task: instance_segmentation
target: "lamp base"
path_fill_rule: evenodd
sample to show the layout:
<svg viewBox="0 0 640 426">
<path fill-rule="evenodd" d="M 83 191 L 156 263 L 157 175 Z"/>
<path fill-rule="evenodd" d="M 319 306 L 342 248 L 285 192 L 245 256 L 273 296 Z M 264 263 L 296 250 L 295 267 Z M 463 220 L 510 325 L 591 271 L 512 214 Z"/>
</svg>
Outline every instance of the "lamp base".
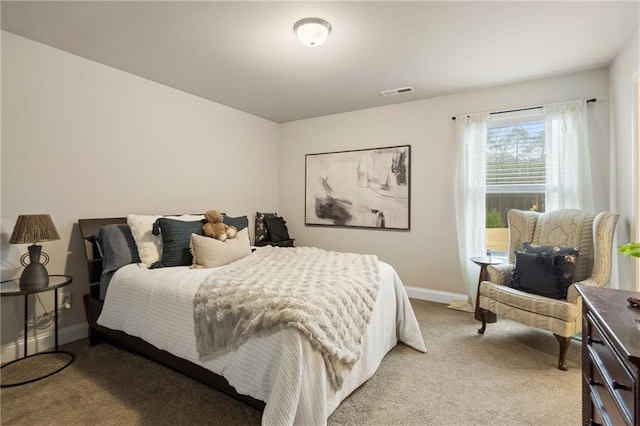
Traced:
<svg viewBox="0 0 640 426">
<path fill-rule="evenodd" d="M 26 264 L 25 268 L 21 275 L 19 283 L 21 288 L 32 289 L 43 288 L 48 286 L 49 280 L 48 272 L 43 264 L 39 262 L 41 251 L 41 246 L 33 245 L 29 247 L 29 255 L 31 263 Z"/>
</svg>

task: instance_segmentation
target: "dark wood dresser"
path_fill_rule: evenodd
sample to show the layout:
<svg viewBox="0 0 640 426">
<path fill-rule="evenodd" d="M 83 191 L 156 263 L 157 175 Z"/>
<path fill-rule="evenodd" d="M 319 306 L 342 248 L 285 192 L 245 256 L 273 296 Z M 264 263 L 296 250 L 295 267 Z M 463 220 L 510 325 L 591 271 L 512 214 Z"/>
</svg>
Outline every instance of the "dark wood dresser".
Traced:
<svg viewBox="0 0 640 426">
<path fill-rule="evenodd" d="M 635 292 L 577 285 L 576 287 L 583 300 L 583 329 L 582 360 L 583 382 L 582 386 L 583 400 L 583 425 L 640 425 L 640 407 L 638 373 L 640 366 L 640 309 L 631 307 L 627 300 L 628 297 L 640 297 L 640 293 Z"/>
</svg>

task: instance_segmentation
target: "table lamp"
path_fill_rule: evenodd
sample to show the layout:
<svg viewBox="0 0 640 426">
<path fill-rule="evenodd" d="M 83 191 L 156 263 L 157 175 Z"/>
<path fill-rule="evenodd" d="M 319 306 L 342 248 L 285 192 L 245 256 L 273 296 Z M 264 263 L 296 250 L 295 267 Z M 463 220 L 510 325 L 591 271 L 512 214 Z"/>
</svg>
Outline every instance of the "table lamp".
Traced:
<svg viewBox="0 0 640 426">
<path fill-rule="evenodd" d="M 38 288 L 47 287 L 49 280 L 49 276 L 45 266 L 49 261 L 49 256 L 44 252 L 42 252 L 42 246 L 35 244 L 39 242 L 57 240 L 61 238 L 48 214 L 40 214 L 36 215 L 19 215 L 8 244 L 20 244 L 33 243 L 28 247 L 28 252 L 21 257 L 21 263 L 25 268 L 20 277 L 20 288 Z M 44 258 L 44 263 L 40 262 L 41 254 Z M 29 263 L 24 262 L 29 256 Z"/>
</svg>

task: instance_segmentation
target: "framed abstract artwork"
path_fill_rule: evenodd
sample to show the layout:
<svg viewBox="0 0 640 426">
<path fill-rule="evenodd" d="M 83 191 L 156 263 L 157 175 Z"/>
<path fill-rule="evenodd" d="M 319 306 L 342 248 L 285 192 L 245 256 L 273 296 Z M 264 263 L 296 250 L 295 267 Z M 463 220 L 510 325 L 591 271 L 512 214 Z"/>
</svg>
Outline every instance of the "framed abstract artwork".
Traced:
<svg viewBox="0 0 640 426">
<path fill-rule="evenodd" d="M 402 230 L 410 230 L 410 145 L 313 154 L 306 154 L 305 193 L 305 224 L 313 226 L 332 226 Z"/>
</svg>

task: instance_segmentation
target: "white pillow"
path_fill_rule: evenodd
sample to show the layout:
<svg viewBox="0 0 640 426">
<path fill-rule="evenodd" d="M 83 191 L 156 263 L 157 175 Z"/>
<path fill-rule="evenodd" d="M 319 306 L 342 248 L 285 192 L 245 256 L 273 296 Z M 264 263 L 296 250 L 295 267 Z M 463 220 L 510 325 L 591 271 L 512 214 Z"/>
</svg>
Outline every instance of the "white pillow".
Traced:
<svg viewBox="0 0 640 426">
<path fill-rule="evenodd" d="M 186 221 L 195 221 L 203 219 L 204 215 L 189 215 L 173 216 L 151 215 L 143 215 L 129 214 L 127 217 L 127 223 L 129 226 L 138 250 L 138 253 L 142 263 L 148 267 L 161 259 L 162 253 L 162 239 L 161 235 L 152 235 L 153 225 L 158 218 L 165 217 L 177 220 Z"/>
<path fill-rule="evenodd" d="M 190 247 L 193 258 L 193 263 L 192 268 L 210 268 L 225 265 L 251 254 L 251 251 L 247 227 L 238 232 L 236 237 L 232 239 L 228 239 L 223 242 L 210 237 L 191 234 Z"/>
</svg>

